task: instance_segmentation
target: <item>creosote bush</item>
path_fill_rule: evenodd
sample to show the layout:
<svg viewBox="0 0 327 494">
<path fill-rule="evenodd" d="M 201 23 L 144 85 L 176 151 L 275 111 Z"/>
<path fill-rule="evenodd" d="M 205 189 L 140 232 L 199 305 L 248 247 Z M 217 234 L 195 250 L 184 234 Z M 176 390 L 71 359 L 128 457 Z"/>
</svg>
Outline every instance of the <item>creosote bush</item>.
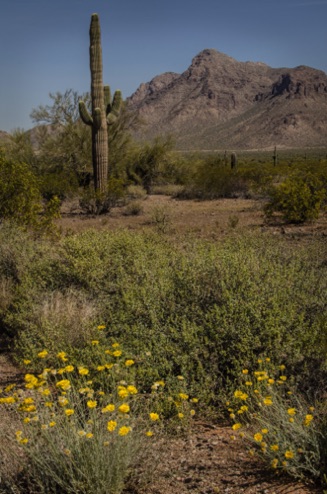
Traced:
<svg viewBox="0 0 327 494">
<path fill-rule="evenodd" d="M 285 181 L 271 189 L 269 202 L 265 207 L 266 218 L 270 219 L 275 212 L 280 212 L 285 221 L 291 223 L 303 223 L 309 220 L 313 221 L 317 219 L 322 206 L 327 196 L 326 184 L 317 176 L 311 173 L 296 172 L 290 175 Z"/>
</svg>

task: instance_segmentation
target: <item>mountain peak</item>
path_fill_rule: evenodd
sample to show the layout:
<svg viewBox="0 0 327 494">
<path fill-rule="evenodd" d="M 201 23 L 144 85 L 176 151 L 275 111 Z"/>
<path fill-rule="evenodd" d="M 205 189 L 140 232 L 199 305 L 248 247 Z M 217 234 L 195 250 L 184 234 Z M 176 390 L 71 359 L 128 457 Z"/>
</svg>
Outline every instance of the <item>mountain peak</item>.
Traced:
<svg viewBox="0 0 327 494">
<path fill-rule="evenodd" d="M 240 62 L 225 54 L 212 49 L 204 49 L 193 58 L 191 64 L 182 74 L 170 73 L 161 74 L 139 88 L 130 98 L 129 103 L 146 123 L 144 127 L 137 135 L 141 138 L 151 138 L 159 134 L 174 134 L 179 148 L 190 149 L 260 148 L 277 145 L 286 147 L 325 146 L 327 135 L 327 76 L 324 72 L 303 66 L 292 68 L 272 68 L 261 62 Z"/>
</svg>

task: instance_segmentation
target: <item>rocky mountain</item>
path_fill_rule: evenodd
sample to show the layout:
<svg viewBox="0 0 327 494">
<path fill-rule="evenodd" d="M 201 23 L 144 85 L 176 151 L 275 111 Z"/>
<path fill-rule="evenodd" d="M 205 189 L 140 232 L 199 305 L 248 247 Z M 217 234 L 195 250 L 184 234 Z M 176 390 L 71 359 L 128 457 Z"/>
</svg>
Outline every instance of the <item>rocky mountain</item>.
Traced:
<svg viewBox="0 0 327 494">
<path fill-rule="evenodd" d="M 305 66 L 293 68 L 272 68 L 263 63 L 247 62 L 240 62 L 224 54 L 211 49 L 206 49 L 194 57 L 189 68 L 181 74 L 173 73 L 165 73 L 140 86 L 129 99 L 129 105 L 138 115 L 143 124 L 134 134 L 139 138 L 148 139 L 158 135 L 170 134 L 174 136 L 180 149 L 263 149 L 276 145 L 280 148 L 327 147 L 327 76 L 324 72 Z"/>
</svg>

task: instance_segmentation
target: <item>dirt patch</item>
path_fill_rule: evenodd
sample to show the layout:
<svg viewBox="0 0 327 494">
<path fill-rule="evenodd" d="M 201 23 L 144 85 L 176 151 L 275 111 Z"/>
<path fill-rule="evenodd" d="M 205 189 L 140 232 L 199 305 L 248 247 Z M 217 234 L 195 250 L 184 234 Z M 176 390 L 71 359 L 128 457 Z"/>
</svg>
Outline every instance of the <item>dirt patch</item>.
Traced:
<svg viewBox="0 0 327 494">
<path fill-rule="evenodd" d="M 187 439 L 176 439 L 169 442 L 162 456 L 160 464 L 154 480 L 143 490 L 141 494 L 214 494 L 218 493 L 241 494 L 317 494 L 323 492 L 314 486 L 306 485 L 300 482 L 296 482 L 284 476 L 278 476 L 265 470 L 264 465 L 257 459 L 250 457 L 240 440 L 231 441 L 231 429 L 227 426 L 212 425 L 199 422 L 195 424 L 194 431 Z"/>
<path fill-rule="evenodd" d="M 108 215 L 92 217 L 81 214 L 76 205 L 72 203 L 66 203 L 63 208 L 62 217 L 58 223 L 64 233 L 71 232 L 79 232 L 90 228 L 100 230 L 155 230 L 174 235 L 192 234 L 199 238 L 206 238 L 216 240 L 224 237 L 234 231 L 249 231 L 257 230 L 298 239 L 307 238 L 314 236 L 327 236 L 327 212 L 321 214 L 319 220 L 314 223 L 310 223 L 303 225 L 286 225 L 279 221 L 269 225 L 265 222 L 263 212 L 263 202 L 258 200 L 244 199 L 223 199 L 202 201 L 190 200 L 181 200 L 163 195 L 150 195 L 146 199 L 137 201 L 141 204 L 142 212 L 138 215 L 126 215 L 126 206 L 113 208 Z"/>
</svg>

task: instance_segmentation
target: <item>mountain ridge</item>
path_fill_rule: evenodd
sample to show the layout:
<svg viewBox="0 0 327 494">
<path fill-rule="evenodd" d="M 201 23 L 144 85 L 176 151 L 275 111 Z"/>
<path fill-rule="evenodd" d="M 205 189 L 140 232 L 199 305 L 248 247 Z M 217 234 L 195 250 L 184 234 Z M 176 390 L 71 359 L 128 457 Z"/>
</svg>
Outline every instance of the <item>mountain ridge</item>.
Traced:
<svg viewBox="0 0 327 494">
<path fill-rule="evenodd" d="M 327 75 L 323 71 L 302 65 L 294 68 L 273 68 L 262 62 L 240 62 L 227 55 L 212 49 L 205 49 L 194 57 L 190 66 L 181 74 L 169 72 L 154 77 L 150 82 L 141 84 L 128 100 L 129 107 L 139 115 L 141 121 L 145 122 L 142 128 L 133 130 L 138 139 L 150 139 L 157 135 L 171 134 L 175 137 L 177 146 L 181 149 L 265 148 L 276 145 L 280 147 L 317 147 L 326 146 L 327 130 Z"/>
</svg>

